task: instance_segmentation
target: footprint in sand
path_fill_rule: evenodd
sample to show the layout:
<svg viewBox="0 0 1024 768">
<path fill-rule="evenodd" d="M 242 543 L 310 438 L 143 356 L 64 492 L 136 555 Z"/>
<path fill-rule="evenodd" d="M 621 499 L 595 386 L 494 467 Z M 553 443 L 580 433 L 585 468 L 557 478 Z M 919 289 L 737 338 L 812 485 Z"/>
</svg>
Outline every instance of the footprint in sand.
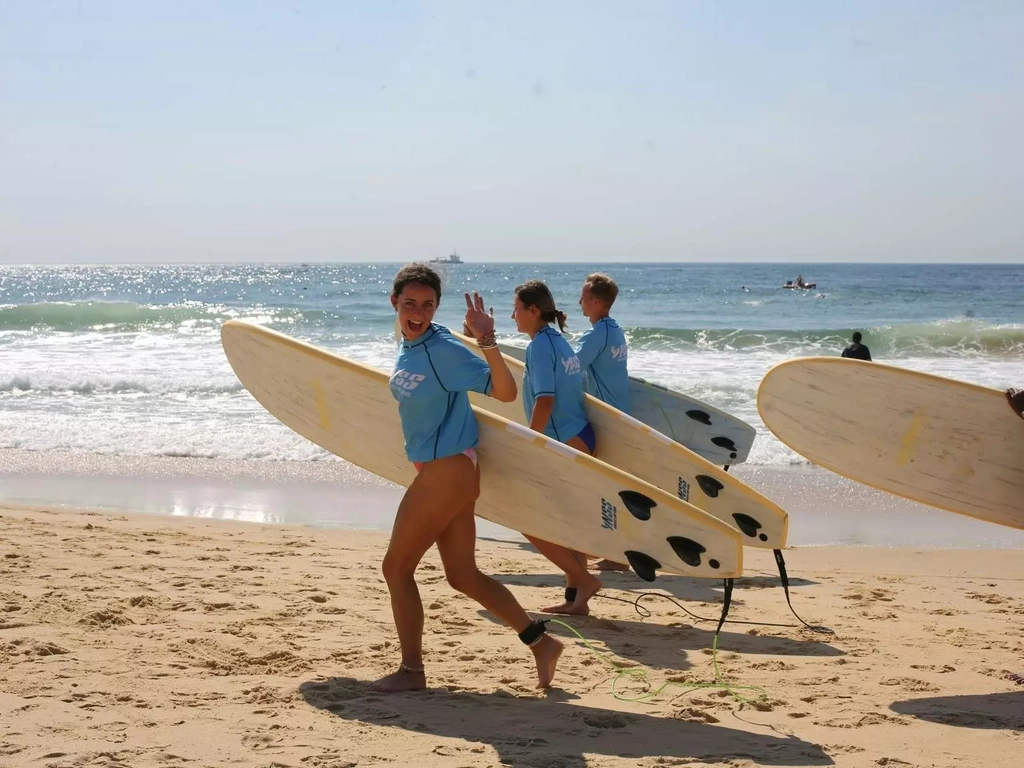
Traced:
<svg viewBox="0 0 1024 768">
<path fill-rule="evenodd" d="M 1005 603 L 1008 601 L 1003 596 L 996 594 L 988 594 L 973 592 L 966 594 L 969 598 L 981 601 L 987 604 L 994 605 L 1000 605 Z"/>
<path fill-rule="evenodd" d="M 44 657 L 69 654 L 68 649 L 51 642 L 41 642 L 24 638 L 18 638 L 6 643 L 0 643 L 0 660 L 13 656 Z"/>
<path fill-rule="evenodd" d="M 822 746 L 822 748 L 825 753 L 831 756 L 846 754 L 855 754 L 865 751 L 865 748 L 855 745 L 827 744 Z"/>
<path fill-rule="evenodd" d="M 16 745 L 10 742 L 0 742 L 0 757 L 14 755 L 24 751 L 24 748 Z"/>
<path fill-rule="evenodd" d="M 20 611 L 25 600 L 26 596 L 20 593 L 5 591 L 0 593 L 0 612 L 5 613 L 10 613 Z"/>
<path fill-rule="evenodd" d="M 134 623 L 129 617 L 125 616 L 121 610 L 117 608 L 108 608 L 89 612 L 80 618 L 78 623 L 103 629 L 119 626 L 129 625 Z"/>
<path fill-rule="evenodd" d="M 700 709 L 691 707 L 687 707 L 678 710 L 672 713 L 671 717 L 674 719 L 692 723 L 709 724 L 721 723 L 720 719 L 710 713 Z"/>
<path fill-rule="evenodd" d="M 889 724 L 898 725 L 910 725 L 911 721 L 906 718 L 892 716 L 879 713 L 871 713 L 855 718 L 833 718 L 828 720 L 818 721 L 814 721 L 814 724 L 825 727 L 840 728 L 846 729 L 851 728 L 857 728 L 875 725 Z"/>
<path fill-rule="evenodd" d="M 166 599 L 147 595 L 135 595 L 123 601 L 130 607 L 142 608 L 155 606 Z"/>
<path fill-rule="evenodd" d="M 769 712 L 774 711 L 775 708 L 788 706 L 788 702 L 781 699 L 771 699 L 768 698 L 751 701 L 751 706 L 758 711 Z"/>
<path fill-rule="evenodd" d="M 805 678 L 800 680 L 796 680 L 795 683 L 802 686 L 812 686 L 833 684 L 839 682 L 839 676 L 826 677 L 819 677 Z"/>
<path fill-rule="evenodd" d="M 356 768 L 359 763 L 342 758 L 339 753 L 323 753 L 325 754 L 311 755 L 300 759 L 300 762 L 312 768 Z"/>
<path fill-rule="evenodd" d="M 891 677 L 880 680 L 879 684 L 885 686 L 899 686 L 901 689 L 912 692 L 934 692 L 942 690 L 937 686 L 922 680 L 904 677 Z"/>
<path fill-rule="evenodd" d="M 251 688 L 242 689 L 243 699 L 246 703 L 252 704 L 263 705 L 285 703 L 293 699 L 293 697 L 273 687 L 262 684 L 259 684 Z"/>
<path fill-rule="evenodd" d="M 311 669 L 310 663 L 288 650 L 274 650 L 262 655 L 252 655 L 245 650 L 228 647 L 211 638 L 190 638 L 183 643 L 172 644 L 168 649 L 184 656 L 195 666 L 207 669 L 216 675 L 249 674 L 275 674 L 292 673 Z"/>
<path fill-rule="evenodd" d="M 583 722 L 592 727 L 600 729 L 616 729 L 625 727 L 634 722 L 636 718 L 627 714 L 615 712 L 591 712 L 583 715 L 582 718 Z"/>
<path fill-rule="evenodd" d="M 771 660 L 769 661 L 764 661 L 751 663 L 749 666 L 753 669 L 772 671 L 790 671 L 796 669 L 795 666 L 786 662 L 775 660 Z"/>
</svg>

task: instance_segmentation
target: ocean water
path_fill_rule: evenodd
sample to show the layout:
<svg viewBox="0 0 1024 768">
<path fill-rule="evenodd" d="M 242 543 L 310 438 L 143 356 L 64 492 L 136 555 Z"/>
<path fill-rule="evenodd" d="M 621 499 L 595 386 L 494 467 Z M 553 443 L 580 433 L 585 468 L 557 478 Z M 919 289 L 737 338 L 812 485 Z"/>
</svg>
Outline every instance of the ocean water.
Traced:
<svg viewBox="0 0 1024 768">
<path fill-rule="evenodd" d="M 389 371 L 394 358 L 393 313 L 387 297 L 397 264 L 237 264 L 148 266 L 0 266 L 0 449 L 119 456 L 213 457 L 240 460 L 332 461 L 336 459 L 276 422 L 238 385 L 219 344 L 219 327 L 231 317 L 251 320 Z M 783 466 L 805 463 L 770 435 L 758 418 L 755 403 L 756 386 L 770 366 L 796 355 L 838 354 L 855 328 L 861 330 L 876 359 L 1000 388 L 1024 384 L 1024 265 L 665 265 L 626 263 L 599 266 L 618 281 L 621 292 L 613 314 L 628 333 L 632 373 L 700 398 L 749 422 L 759 431 L 748 463 Z M 442 266 L 446 286 L 437 321 L 459 328 L 464 310 L 463 291 L 477 289 L 494 308 L 500 339 L 524 345 L 509 317 L 514 286 L 531 277 L 547 280 L 576 333 L 588 326 L 576 305 L 580 284 L 592 267 L 573 264 L 468 264 Z M 818 285 L 811 291 L 782 290 L 781 284 L 799 274 Z"/>
</svg>

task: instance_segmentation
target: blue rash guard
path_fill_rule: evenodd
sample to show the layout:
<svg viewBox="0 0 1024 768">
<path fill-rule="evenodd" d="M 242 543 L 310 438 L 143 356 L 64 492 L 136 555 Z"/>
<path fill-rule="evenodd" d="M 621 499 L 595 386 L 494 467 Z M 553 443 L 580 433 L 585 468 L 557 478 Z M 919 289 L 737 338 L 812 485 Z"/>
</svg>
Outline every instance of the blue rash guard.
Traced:
<svg viewBox="0 0 1024 768">
<path fill-rule="evenodd" d="M 631 414 L 631 402 L 627 364 L 628 349 L 625 335 L 617 323 L 608 316 L 597 321 L 590 330 L 586 331 L 579 340 L 576 350 L 581 366 L 586 370 L 585 385 L 587 393 L 627 414 Z"/>
<path fill-rule="evenodd" d="M 490 394 L 492 383 L 488 364 L 450 334 L 447 328 L 433 323 L 419 338 L 401 344 L 390 383 L 391 393 L 397 401 L 405 442 L 406 455 L 410 462 L 424 462 L 456 455 L 477 445 L 479 434 L 477 422 L 470 405 L 468 391 Z"/>
<path fill-rule="evenodd" d="M 545 326 L 531 341 L 526 350 L 525 370 L 523 382 L 523 401 L 527 422 L 531 420 L 537 398 L 541 396 L 554 396 L 554 405 L 551 416 L 543 431 L 549 437 L 564 442 L 580 434 L 588 425 L 584 404 L 583 382 L 579 359 L 565 338 L 551 326 Z"/>
</svg>

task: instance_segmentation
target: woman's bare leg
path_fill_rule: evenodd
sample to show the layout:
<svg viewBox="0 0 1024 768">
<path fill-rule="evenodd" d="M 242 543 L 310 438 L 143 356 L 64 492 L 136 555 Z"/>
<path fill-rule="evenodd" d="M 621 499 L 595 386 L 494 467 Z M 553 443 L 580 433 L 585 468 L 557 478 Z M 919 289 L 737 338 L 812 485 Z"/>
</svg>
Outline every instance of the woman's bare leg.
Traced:
<svg viewBox="0 0 1024 768">
<path fill-rule="evenodd" d="M 529 536 L 525 536 L 531 543 L 566 575 L 567 587 L 576 590 L 575 600 L 567 600 L 560 604 L 543 608 L 542 612 L 575 615 L 589 615 L 589 599 L 599 592 L 603 585 L 601 581 L 588 570 L 586 556 L 565 547 Z M 591 453 L 585 442 L 577 436 L 567 441 L 567 445 L 589 455 Z"/>
<path fill-rule="evenodd" d="M 585 556 L 567 548 L 527 535 L 526 537 L 538 550 L 542 554 L 565 574 L 568 589 L 576 589 L 575 599 L 541 609 L 544 613 L 552 613 L 576 615 L 589 615 L 589 599 L 599 592 L 603 583 L 588 570 Z"/>
<path fill-rule="evenodd" d="M 372 689 L 389 692 L 421 689 L 426 686 L 422 657 L 423 609 L 415 579 L 415 571 L 424 554 L 435 542 L 457 513 L 478 496 L 477 474 L 470 459 L 462 454 L 426 463 L 406 492 L 399 507 L 382 568 L 391 596 L 391 605 L 402 654 L 402 666 L 398 671 L 375 682 Z"/>
<path fill-rule="evenodd" d="M 504 585 L 484 574 L 478 569 L 475 558 L 476 535 L 474 506 L 471 502 L 460 511 L 438 538 L 437 545 L 449 584 L 455 589 L 473 599 L 514 629 L 518 633 L 523 632 L 532 622 L 515 597 Z M 561 642 L 552 636 L 545 634 L 530 648 L 535 658 L 538 678 L 538 688 L 546 688 L 551 684 L 563 646 Z"/>
</svg>

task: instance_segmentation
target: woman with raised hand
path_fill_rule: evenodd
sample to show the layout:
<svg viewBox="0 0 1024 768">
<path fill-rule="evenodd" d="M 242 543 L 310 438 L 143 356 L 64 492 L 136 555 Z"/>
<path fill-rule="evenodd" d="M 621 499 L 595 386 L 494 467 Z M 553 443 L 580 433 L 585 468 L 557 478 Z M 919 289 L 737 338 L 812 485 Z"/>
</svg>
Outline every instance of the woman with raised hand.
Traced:
<svg viewBox="0 0 1024 768">
<path fill-rule="evenodd" d="M 373 683 L 373 689 L 386 692 L 411 691 L 427 687 L 422 651 L 424 613 L 414 573 L 425 552 L 436 543 L 448 583 L 512 627 L 535 656 L 539 688 L 550 686 L 564 645 L 546 632 L 543 623 L 532 621 L 506 586 L 479 572 L 475 557 L 476 536 L 474 506 L 479 494 L 480 476 L 477 459 L 478 426 L 467 395 L 471 390 L 508 403 L 517 397 L 517 387 L 495 343 L 493 319 L 484 309 L 481 296 L 466 294 L 466 323 L 474 334 L 485 359 L 481 359 L 432 320 L 441 300 L 441 280 L 435 271 L 423 264 L 412 264 L 402 268 L 394 279 L 391 302 L 397 313 L 403 339 L 391 379 L 391 391 L 398 403 L 407 457 L 418 473 L 400 503 L 382 570 L 387 583 L 402 656 L 399 670 Z"/>
</svg>

